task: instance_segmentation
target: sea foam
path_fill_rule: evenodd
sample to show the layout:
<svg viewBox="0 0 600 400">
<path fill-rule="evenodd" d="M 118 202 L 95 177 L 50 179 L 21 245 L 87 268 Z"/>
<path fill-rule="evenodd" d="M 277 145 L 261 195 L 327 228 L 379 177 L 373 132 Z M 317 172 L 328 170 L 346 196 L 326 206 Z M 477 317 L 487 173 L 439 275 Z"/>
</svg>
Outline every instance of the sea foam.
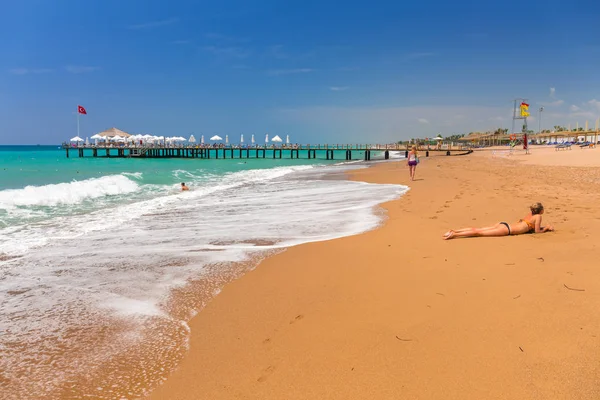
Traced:
<svg viewBox="0 0 600 400">
<path fill-rule="evenodd" d="M 377 204 L 397 198 L 409 189 L 405 186 L 371 184 L 326 178 L 328 174 L 361 167 L 344 165 L 319 168 L 301 166 L 241 171 L 220 176 L 174 171 L 173 175 L 194 183 L 189 192 L 180 192 L 174 187 L 155 191 L 157 197 L 138 200 L 124 195 L 124 202 L 83 214 L 63 215 L 42 222 L 0 229 L 0 254 L 11 255 L 0 262 L 0 332 L 0 370 L 7 371 L 9 387 L 0 387 L 0 397 L 6 394 L 6 398 L 59 397 L 56 391 L 79 379 L 75 396 L 103 398 L 95 387 L 114 388 L 107 398 L 143 396 L 143 387 L 151 387 L 165 377 L 186 351 L 188 333 L 186 322 L 226 283 L 257 263 L 262 257 L 290 246 L 357 234 L 378 227 L 383 216 L 374 211 Z M 89 180 L 104 187 L 100 190 L 82 189 L 78 199 L 90 198 L 91 193 L 121 193 L 132 188 L 144 192 L 147 188 L 122 175 Z M 103 367 L 102 382 L 87 379 L 100 379 L 89 372 Z M 118 391 L 125 387 L 137 388 L 133 394 Z"/>
</svg>

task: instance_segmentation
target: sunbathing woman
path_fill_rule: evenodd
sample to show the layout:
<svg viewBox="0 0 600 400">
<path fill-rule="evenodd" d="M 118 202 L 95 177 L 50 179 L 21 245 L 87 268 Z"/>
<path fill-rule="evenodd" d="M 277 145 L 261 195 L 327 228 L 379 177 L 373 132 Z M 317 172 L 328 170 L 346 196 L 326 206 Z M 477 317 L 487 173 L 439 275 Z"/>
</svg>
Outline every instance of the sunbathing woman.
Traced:
<svg viewBox="0 0 600 400">
<path fill-rule="evenodd" d="M 505 222 L 501 222 L 493 226 L 482 228 L 466 228 L 458 230 L 450 230 L 443 235 L 443 239 L 447 240 L 449 239 L 463 237 L 484 237 L 517 235 L 527 233 L 541 233 L 555 230 L 551 225 L 543 226 L 541 225 L 544 208 L 541 203 L 535 203 L 530 207 L 531 213 L 524 217 L 514 224 L 510 225 Z"/>
</svg>

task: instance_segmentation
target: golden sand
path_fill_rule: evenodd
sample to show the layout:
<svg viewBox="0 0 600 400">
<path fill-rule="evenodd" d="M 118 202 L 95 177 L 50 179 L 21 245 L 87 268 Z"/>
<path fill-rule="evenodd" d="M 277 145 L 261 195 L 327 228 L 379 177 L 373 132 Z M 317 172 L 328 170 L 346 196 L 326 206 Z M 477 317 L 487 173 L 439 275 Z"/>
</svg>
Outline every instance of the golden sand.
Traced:
<svg viewBox="0 0 600 400">
<path fill-rule="evenodd" d="M 531 156 L 492 157 L 489 150 L 462 157 L 432 157 L 421 162 L 410 191 L 401 199 L 383 204 L 389 217 L 382 228 L 352 237 L 294 247 L 262 262 L 258 268 L 227 286 L 191 323 L 191 348 L 186 358 L 163 386 L 155 390 L 151 399 L 593 399 L 600 399 L 600 302 L 599 255 L 600 203 L 598 199 L 599 167 L 538 165 L 542 164 L 598 165 L 600 150 L 560 151 L 533 148 Z M 529 204 L 538 201 L 545 205 L 544 223 L 553 223 L 557 232 L 506 237 L 441 240 L 442 234 L 450 228 L 491 225 L 501 221 L 515 222 L 527 213 Z M 381 164 L 352 173 L 352 178 L 369 182 L 409 184 L 407 168 L 402 162 Z"/>
</svg>

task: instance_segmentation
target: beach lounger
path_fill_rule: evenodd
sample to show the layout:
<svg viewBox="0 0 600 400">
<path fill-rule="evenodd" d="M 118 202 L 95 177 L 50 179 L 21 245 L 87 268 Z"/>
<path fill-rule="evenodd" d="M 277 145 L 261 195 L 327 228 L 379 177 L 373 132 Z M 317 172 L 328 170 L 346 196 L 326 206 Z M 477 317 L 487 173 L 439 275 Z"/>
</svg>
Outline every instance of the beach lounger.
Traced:
<svg viewBox="0 0 600 400">
<path fill-rule="evenodd" d="M 555 148 L 556 151 L 561 150 L 571 150 L 571 145 L 569 144 L 558 144 L 560 145 L 556 145 Z"/>
</svg>

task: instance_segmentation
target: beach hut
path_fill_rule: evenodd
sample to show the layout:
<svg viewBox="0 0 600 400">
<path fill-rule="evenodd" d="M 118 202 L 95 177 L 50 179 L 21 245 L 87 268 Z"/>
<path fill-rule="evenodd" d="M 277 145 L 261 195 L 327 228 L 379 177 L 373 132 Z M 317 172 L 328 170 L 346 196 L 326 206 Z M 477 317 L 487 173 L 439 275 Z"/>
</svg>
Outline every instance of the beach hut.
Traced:
<svg viewBox="0 0 600 400">
<path fill-rule="evenodd" d="M 113 137 L 118 136 L 122 138 L 127 138 L 131 136 L 131 135 L 121 130 L 114 127 L 113 127 L 97 134 L 98 135 L 102 137 Z"/>
</svg>

